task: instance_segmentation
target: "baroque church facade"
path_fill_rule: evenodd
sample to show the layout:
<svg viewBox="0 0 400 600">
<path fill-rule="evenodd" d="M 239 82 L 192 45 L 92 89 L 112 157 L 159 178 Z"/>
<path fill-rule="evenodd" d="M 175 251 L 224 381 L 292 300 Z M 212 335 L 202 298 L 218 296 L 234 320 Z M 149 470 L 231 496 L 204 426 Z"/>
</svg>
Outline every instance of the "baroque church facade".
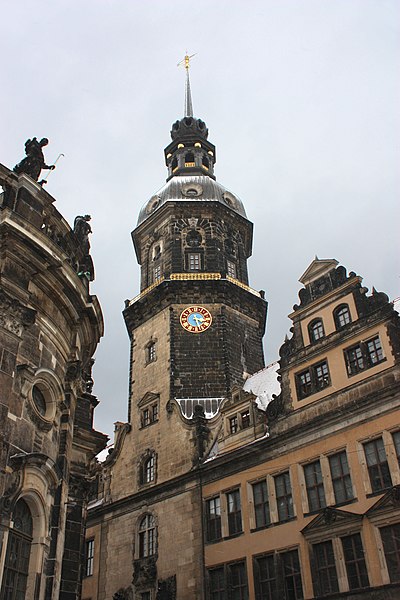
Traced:
<svg viewBox="0 0 400 600">
<path fill-rule="evenodd" d="M 79 216 L 71 229 L 54 206 L 54 200 L 38 182 L 37 163 L 20 164 L 13 172 L 0 165 L 1 202 L 0 397 L 2 432 L 0 484 L 0 600 L 192 600 L 293 600 L 318 598 L 395 599 L 400 595 L 400 317 L 385 294 L 363 287 L 361 277 L 330 260 L 314 259 L 300 279 L 299 300 L 290 316 L 293 325 L 279 352 L 279 361 L 265 368 L 262 345 L 268 306 L 263 292 L 250 288 L 246 260 L 251 256 L 253 227 L 239 198 L 215 180 L 216 151 L 203 120 L 194 117 L 187 69 L 185 116 L 173 124 L 165 155 L 168 177 L 165 186 L 150 198 L 141 211 L 132 238 L 140 270 L 140 294 L 125 304 L 123 315 L 131 344 L 127 422 L 116 422 L 114 446 L 102 464 L 93 458 L 106 445 L 106 437 L 93 429 L 92 357 L 104 327 L 97 298 L 89 293 L 94 270 L 90 254 L 88 216 Z M 44 165 L 40 149 L 28 145 Z"/>
</svg>

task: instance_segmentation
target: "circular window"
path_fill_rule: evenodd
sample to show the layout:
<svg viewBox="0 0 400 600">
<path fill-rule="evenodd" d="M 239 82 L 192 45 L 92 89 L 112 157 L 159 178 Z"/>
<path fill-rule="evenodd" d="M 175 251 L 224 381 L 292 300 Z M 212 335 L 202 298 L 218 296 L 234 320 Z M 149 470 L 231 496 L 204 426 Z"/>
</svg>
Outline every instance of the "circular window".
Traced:
<svg viewBox="0 0 400 600">
<path fill-rule="evenodd" d="M 226 205 L 232 208 L 237 208 L 238 203 L 237 202 L 236 198 L 231 194 L 227 193 L 224 193 L 223 196 L 224 201 Z"/>
<path fill-rule="evenodd" d="M 198 197 L 203 193 L 203 189 L 201 185 L 193 183 L 190 183 L 183 185 L 181 189 L 182 195 L 188 197 Z"/>
<path fill-rule="evenodd" d="M 186 238 L 186 242 L 188 246 L 193 247 L 197 247 L 201 245 L 202 241 L 202 236 L 198 231 L 194 230 L 190 230 L 187 235 Z"/>
<path fill-rule="evenodd" d="M 32 389 L 32 399 L 35 406 L 40 415 L 44 417 L 46 414 L 47 409 L 47 405 L 45 397 L 43 393 L 40 388 L 36 385 L 34 385 Z"/>
<path fill-rule="evenodd" d="M 153 212 L 159 205 L 160 203 L 160 199 L 158 196 L 154 196 L 148 203 L 146 210 L 147 214 L 149 214 Z"/>
</svg>

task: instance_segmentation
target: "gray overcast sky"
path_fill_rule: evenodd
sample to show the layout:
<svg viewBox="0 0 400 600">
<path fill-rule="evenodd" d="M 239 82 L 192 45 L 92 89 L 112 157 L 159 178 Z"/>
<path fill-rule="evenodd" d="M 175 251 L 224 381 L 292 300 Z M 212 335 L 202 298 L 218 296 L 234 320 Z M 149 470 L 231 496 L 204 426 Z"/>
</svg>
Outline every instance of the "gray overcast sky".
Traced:
<svg viewBox="0 0 400 600">
<path fill-rule="evenodd" d="M 130 236 L 142 204 L 166 182 L 163 149 L 169 142 L 170 126 L 183 113 L 184 71 L 175 67 L 186 51 L 197 54 L 193 62 L 191 78 L 195 115 L 204 119 L 210 129 L 209 140 L 217 145 L 216 178 L 243 200 L 249 219 L 255 223 L 253 256 L 249 263 L 251 287 L 265 289 L 269 307 L 265 347 L 267 363 L 275 360 L 290 323 L 287 317 L 297 299 L 298 279 L 314 257 L 333 258 L 364 277 L 365 285 L 387 292 L 392 299 L 400 295 L 398 252 L 399 248 L 400 82 L 400 2 L 393 0 L 204 0 L 198 3 L 176 0 L 22 0 L 2 3 L 0 116 L 1 120 L 0 162 L 11 168 L 24 156 L 24 140 L 33 136 L 50 138 L 45 157 L 50 164 L 61 151 L 64 155 L 45 189 L 57 199 L 56 206 L 71 224 L 76 214 L 92 214 L 91 242 L 97 277 L 90 290 L 98 295 L 104 311 L 105 335 L 97 352 L 94 391 L 102 402 L 96 410 L 96 428 L 111 434 L 114 420 L 126 420 L 129 347 L 121 312 L 125 300 L 139 293 L 139 273 Z"/>
</svg>

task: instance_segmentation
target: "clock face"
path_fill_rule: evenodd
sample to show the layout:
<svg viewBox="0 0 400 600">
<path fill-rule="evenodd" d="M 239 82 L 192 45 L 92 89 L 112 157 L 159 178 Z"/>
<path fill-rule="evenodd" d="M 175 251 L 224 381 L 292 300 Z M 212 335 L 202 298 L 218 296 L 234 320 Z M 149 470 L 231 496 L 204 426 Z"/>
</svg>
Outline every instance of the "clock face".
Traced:
<svg viewBox="0 0 400 600">
<path fill-rule="evenodd" d="M 187 331 L 191 333 L 200 333 L 208 329 L 212 322 L 212 317 L 210 313 L 206 308 L 196 305 L 198 306 L 189 306 L 183 310 L 180 316 L 180 322 L 183 328 Z"/>
</svg>

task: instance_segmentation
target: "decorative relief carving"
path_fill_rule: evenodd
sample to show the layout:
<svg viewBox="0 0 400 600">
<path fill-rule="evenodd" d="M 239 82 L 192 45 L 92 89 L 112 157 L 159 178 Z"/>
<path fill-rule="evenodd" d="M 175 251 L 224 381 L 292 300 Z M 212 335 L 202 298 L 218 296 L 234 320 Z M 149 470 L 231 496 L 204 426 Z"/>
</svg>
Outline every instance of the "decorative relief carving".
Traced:
<svg viewBox="0 0 400 600">
<path fill-rule="evenodd" d="M 156 563 L 157 557 L 155 556 L 151 556 L 153 557 L 141 558 L 134 561 L 134 566 L 133 583 L 136 588 L 143 588 L 151 586 L 155 584 L 157 576 L 157 570 Z"/>
<path fill-rule="evenodd" d="M 130 585 L 129 587 L 125 588 L 121 588 L 116 592 L 113 595 L 113 600 L 133 600 L 133 591 Z"/>
<path fill-rule="evenodd" d="M 164 580 L 158 580 L 158 588 L 156 598 L 156 600 L 176 600 L 176 574 Z"/>
<path fill-rule="evenodd" d="M 23 305 L 17 300 L 5 293 L 4 290 L 0 290 L 0 326 L 21 338 L 24 328 L 28 327 L 35 322 L 36 311 Z"/>
</svg>

